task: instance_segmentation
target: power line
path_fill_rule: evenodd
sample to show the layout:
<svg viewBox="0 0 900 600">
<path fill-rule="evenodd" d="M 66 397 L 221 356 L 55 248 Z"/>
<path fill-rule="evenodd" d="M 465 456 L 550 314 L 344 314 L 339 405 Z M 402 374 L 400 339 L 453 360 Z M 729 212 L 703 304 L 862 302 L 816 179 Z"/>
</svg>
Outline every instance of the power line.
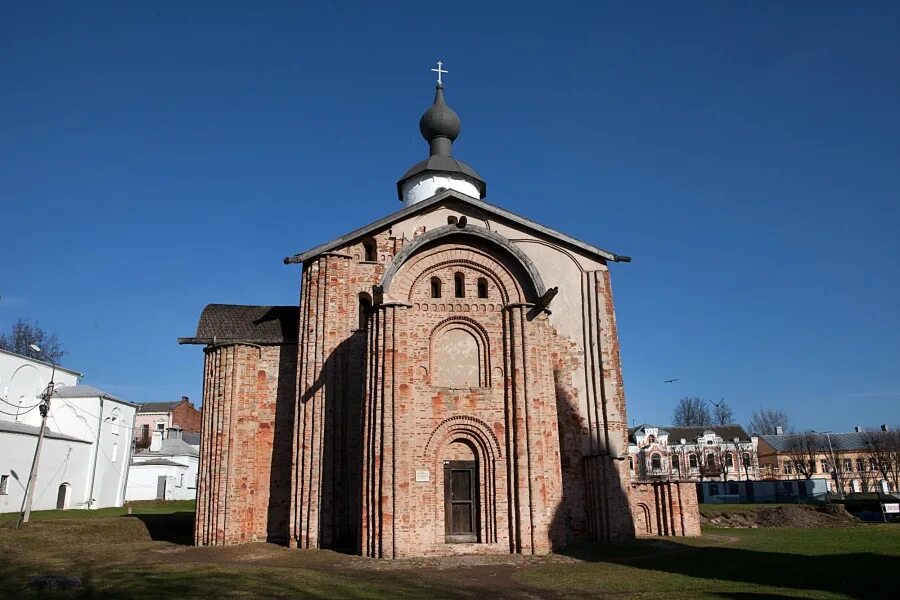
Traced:
<svg viewBox="0 0 900 600">
<path fill-rule="evenodd" d="M 0 414 L 3 414 L 16 417 L 21 416 L 30 412 L 39 406 L 39 405 L 35 406 L 34 406 L 29 409 L 25 411 L 21 411 L 17 413 L 12 413 L 1 410 L 0 409 Z"/>
<path fill-rule="evenodd" d="M 60 398 L 65 404 L 74 410 L 79 411 L 83 413 L 88 416 L 92 417 L 99 420 L 102 419 L 101 417 L 83 409 L 83 408 L 70 404 L 66 399 Z M 109 421 L 108 423 L 113 426 L 121 427 L 121 428 L 129 430 L 133 430 L 136 428 L 125 424 L 116 423 Z"/>
<path fill-rule="evenodd" d="M 32 405 L 28 407 L 23 407 L 19 405 L 11 403 L 6 400 L 2 398 L 0 398 L 0 402 L 7 404 L 16 408 L 26 408 L 30 410 L 30 409 L 35 407 L 40 406 L 41 402 L 39 402 L 34 405 Z"/>
</svg>

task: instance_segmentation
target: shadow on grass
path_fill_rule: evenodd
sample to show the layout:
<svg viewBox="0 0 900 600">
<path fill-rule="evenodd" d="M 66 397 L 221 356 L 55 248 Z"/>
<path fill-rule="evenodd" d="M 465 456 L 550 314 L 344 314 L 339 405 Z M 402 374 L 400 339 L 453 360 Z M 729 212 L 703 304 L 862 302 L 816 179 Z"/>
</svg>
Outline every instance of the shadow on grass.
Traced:
<svg viewBox="0 0 900 600">
<path fill-rule="evenodd" d="M 876 575 L 900 573 L 900 557 L 869 552 L 809 555 L 716 546 L 708 547 L 691 546 L 668 540 L 642 539 L 630 544 L 609 546 L 586 544 L 565 549 L 562 553 L 585 561 L 628 565 L 635 568 L 687 576 L 702 579 L 716 579 L 756 585 L 802 590 L 816 590 L 844 594 L 853 598 L 892 597 L 896 590 L 895 578 Z M 769 598 L 785 596 L 747 593 L 742 598 Z"/>
<path fill-rule="evenodd" d="M 140 520 L 145 526 L 152 540 L 157 541 L 163 541 L 181 545 L 193 545 L 194 512 L 176 512 L 165 514 L 134 514 L 130 517 Z"/>
<path fill-rule="evenodd" d="M 442 589 L 422 579 L 415 580 L 388 575 L 370 576 L 363 578 L 333 573 L 324 573 L 302 569 L 226 569 L 212 565 L 195 564 L 179 567 L 157 565 L 114 567 L 85 564 L 68 570 L 66 574 L 81 577 L 83 589 L 55 594 L 31 589 L 27 584 L 28 570 L 9 566 L 0 566 L 0 585 L 4 591 L 2 597 L 19 598 L 77 598 L 130 599 L 151 595 L 158 598 L 203 599 L 217 597 L 286 598 L 381 598 L 414 599 L 437 597 L 458 599 L 473 598 L 474 594 L 463 591 Z"/>
</svg>

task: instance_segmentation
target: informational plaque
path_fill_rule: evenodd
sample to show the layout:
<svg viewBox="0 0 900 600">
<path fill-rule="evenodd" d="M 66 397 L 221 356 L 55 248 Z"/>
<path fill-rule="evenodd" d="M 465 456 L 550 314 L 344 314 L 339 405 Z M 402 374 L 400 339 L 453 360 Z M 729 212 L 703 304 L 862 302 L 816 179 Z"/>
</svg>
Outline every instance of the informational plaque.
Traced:
<svg viewBox="0 0 900 600">
<path fill-rule="evenodd" d="M 884 503 L 884 513 L 900 513 L 900 503 Z"/>
<path fill-rule="evenodd" d="M 415 482 L 426 482 L 430 481 L 430 470 L 416 470 L 415 477 Z"/>
</svg>

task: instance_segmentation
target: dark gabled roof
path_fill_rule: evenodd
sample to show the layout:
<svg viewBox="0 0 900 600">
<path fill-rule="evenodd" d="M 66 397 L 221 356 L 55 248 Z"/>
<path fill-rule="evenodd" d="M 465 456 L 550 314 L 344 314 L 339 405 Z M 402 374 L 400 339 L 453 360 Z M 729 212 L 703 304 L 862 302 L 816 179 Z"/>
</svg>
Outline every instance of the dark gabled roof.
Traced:
<svg viewBox="0 0 900 600">
<path fill-rule="evenodd" d="M 668 432 L 670 444 L 681 439 L 685 439 L 691 442 L 695 441 L 707 431 L 712 431 L 721 438 L 726 441 L 730 441 L 737 437 L 740 441 L 747 442 L 751 441 L 749 434 L 744 430 L 742 426 L 736 424 L 714 425 L 692 427 L 670 426 L 658 426 L 646 424 L 629 429 L 629 441 L 635 441 L 634 433 L 640 430 L 649 427 L 658 427 L 660 434 Z"/>
<path fill-rule="evenodd" d="M 813 435 L 820 436 L 823 449 L 828 447 L 829 440 L 835 451 L 857 451 L 866 450 L 867 437 L 872 435 L 879 436 L 888 434 L 882 431 L 873 432 L 857 432 L 835 433 L 826 434 L 813 432 Z M 792 433 L 794 434 L 770 435 L 763 435 L 759 437 L 777 452 L 787 452 L 799 437 L 807 434 L 803 433 Z"/>
<path fill-rule="evenodd" d="M 299 306 L 261 306 L 210 304 L 202 312 L 194 338 L 179 338 L 180 344 L 208 344 L 238 342 L 247 342 L 261 344 L 277 344 L 297 342 L 299 329 Z"/>
<path fill-rule="evenodd" d="M 138 412 L 141 413 L 162 413 L 167 412 L 182 402 L 183 400 L 171 402 L 153 402 L 140 405 Z"/>
<path fill-rule="evenodd" d="M 367 236 L 401 219 L 435 205 L 451 200 L 467 204 L 496 217 L 519 225 L 536 233 L 549 237 L 601 259 L 622 262 L 630 262 L 630 257 L 619 255 L 583 242 L 489 203 L 466 195 L 455 190 L 446 190 L 428 199 L 415 203 L 357 230 L 303 252 L 283 259 L 286 264 L 301 263 Z"/>
<path fill-rule="evenodd" d="M 20 422 L 0 420 L 0 433 L 6 433 L 33 436 L 38 437 L 40 430 L 39 426 L 28 425 Z M 45 429 L 45 438 L 52 439 L 90 444 L 90 440 L 84 440 L 68 435 L 52 431 L 48 428 Z"/>
</svg>

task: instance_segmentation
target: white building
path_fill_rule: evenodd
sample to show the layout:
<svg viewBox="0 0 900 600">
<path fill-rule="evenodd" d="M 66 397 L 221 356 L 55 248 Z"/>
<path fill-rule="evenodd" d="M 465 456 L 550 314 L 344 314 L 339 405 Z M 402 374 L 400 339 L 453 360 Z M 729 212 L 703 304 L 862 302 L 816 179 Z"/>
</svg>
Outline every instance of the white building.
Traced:
<svg viewBox="0 0 900 600">
<path fill-rule="evenodd" d="M 199 449 L 185 441 L 181 428 L 174 427 L 167 430 L 167 434 L 164 439 L 162 433 L 154 430 L 149 448 L 135 454 L 131 464 L 126 495 L 126 501 L 143 500 L 195 500 L 199 462 Z"/>
<path fill-rule="evenodd" d="M 32 509 L 41 510 L 60 508 L 97 508 L 122 505 L 124 501 L 133 427 L 137 406 L 90 386 L 78 384 L 81 374 L 71 370 L 53 366 L 24 356 L 0 350 L 0 512 L 16 512 L 20 511 L 36 447 L 41 420 L 39 408 L 42 393 L 52 379 L 54 385 L 43 446 L 41 452 Z"/>
<path fill-rule="evenodd" d="M 704 426 L 700 427 L 654 426 L 645 424 L 629 430 L 629 457 L 632 480 L 664 480 L 701 481 L 705 480 L 738 481 L 755 480 L 759 478 L 758 436 L 749 436 L 741 426 L 733 424 Z"/>
</svg>

